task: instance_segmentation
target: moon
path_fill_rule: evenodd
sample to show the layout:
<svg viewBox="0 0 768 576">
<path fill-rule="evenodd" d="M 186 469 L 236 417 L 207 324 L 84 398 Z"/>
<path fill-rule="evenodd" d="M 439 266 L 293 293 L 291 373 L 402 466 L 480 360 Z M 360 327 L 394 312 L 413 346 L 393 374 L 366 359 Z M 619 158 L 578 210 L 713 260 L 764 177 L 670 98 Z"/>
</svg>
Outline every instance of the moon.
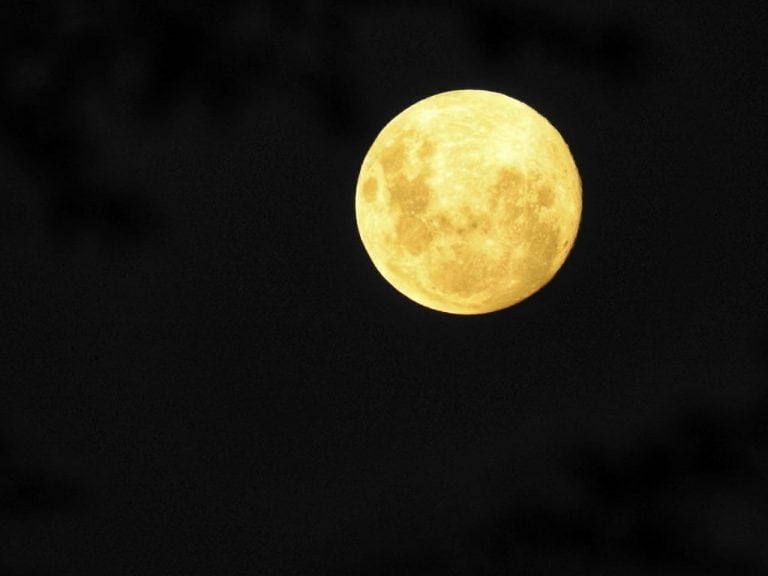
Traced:
<svg viewBox="0 0 768 576">
<path fill-rule="evenodd" d="M 568 146 L 554 126 L 532 107 L 504 94 L 482 90 L 454 90 L 433 95 L 409 106 L 383 127 L 365 156 L 358 176 L 355 199 L 356 222 L 362 243 L 376 270 L 398 291 L 411 300 L 430 309 L 453 314 L 483 314 L 507 308 L 534 294 L 552 279 L 569 255 L 578 231 L 582 207 L 582 182 Z"/>
</svg>

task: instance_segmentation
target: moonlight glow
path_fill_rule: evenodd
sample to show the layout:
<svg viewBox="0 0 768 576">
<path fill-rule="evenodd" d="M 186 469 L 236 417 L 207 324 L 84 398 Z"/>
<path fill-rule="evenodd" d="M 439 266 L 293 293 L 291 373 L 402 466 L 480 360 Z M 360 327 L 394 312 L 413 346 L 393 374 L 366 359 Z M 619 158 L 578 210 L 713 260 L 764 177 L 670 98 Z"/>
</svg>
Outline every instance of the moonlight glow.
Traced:
<svg viewBox="0 0 768 576">
<path fill-rule="evenodd" d="M 508 307 L 528 297 L 548 282 L 562 266 L 575 240 L 581 213 L 581 182 L 575 163 L 563 138 L 546 119 L 526 104 L 499 93 L 477 90 L 459 90 L 434 95 L 407 108 L 384 127 L 371 146 L 362 164 L 356 191 L 356 220 L 363 244 L 377 270 L 395 288 L 410 299 L 431 309 L 458 314 L 481 314 Z"/>
</svg>

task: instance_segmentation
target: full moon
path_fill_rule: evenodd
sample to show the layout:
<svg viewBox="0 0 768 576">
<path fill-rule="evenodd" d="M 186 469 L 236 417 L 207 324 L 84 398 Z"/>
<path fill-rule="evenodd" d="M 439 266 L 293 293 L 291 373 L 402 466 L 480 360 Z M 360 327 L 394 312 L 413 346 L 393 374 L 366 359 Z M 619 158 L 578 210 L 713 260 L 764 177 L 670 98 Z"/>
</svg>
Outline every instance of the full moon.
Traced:
<svg viewBox="0 0 768 576">
<path fill-rule="evenodd" d="M 520 302 L 547 284 L 562 266 L 575 241 L 582 211 L 581 179 L 566 142 L 548 120 L 531 107 L 507 95 L 483 90 L 456 90 L 437 94 L 412 104 L 384 126 L 365 155 L 357 182 L 355 204 L 357 225 L 362 243 L 376 269 L 395 289 L 413 301 L 431 309 L 454 314 L 481 314 L 500 310 Z"/>
</svg>

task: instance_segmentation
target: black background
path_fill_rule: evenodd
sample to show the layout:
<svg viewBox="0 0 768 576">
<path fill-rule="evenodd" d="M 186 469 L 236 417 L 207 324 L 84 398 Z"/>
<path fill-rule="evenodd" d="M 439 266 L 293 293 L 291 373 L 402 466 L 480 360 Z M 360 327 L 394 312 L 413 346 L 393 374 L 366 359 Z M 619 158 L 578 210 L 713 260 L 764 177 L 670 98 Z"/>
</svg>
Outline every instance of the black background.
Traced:
<svg viewBox="0 0 768 576">
<path fill-rule="evenodd" d="M 3 1 L 0 8 L 0 573 L 7 576 L 53 574 L 174 575 L 383 574 L 765 574 L 768 569 L 768 393 L 768 339 L 766 210 L 768 9 L 764 2 L 588 2 L 389 2 L 111 2 Z M 584 212 L 574 251 L 555 279 L 535 296 L 505 311 L 470 318 L 436 313 L 404 299 L 376 273 L 358 239 L 354 218 L 354 189 L 361 160 L 380 128 L 403 108 L 433 93 L 460 88 L 494 89 L 529 103 L 554 123 L 569 144 L 583 179 Z"/>
</svg>

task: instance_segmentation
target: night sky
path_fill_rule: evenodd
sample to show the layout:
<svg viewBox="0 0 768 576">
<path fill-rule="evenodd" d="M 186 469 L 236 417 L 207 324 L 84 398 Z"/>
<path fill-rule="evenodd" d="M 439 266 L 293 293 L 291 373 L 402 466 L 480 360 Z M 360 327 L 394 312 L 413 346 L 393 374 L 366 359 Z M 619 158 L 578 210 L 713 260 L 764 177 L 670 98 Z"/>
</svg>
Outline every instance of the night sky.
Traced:
<svg viewBox="0 0 768 576">
<path fill-rule="evenodd" d="M 764 2 L 558 2 L 543 0 L 448 2 L 111 2 L 6 0 L 0 3 L 0 573 L 4 576 L 82 575 L 307 575 L 755 575 L 768 573 L 768 169 L 768 5 Z M 565 266 L 543 290 L 512 308 L 481 316 L 456 316 L 428 310 L 403 297 L 376 272 L 359 239 L 354 218 L 355 186 L 361 161 L 379 130 L 405 107 L 434 93 L 463 88 L 494 90 L 524 101 L 548 118 L 567 140 L 584 184 L 580 233 Z"/>
</svg>

